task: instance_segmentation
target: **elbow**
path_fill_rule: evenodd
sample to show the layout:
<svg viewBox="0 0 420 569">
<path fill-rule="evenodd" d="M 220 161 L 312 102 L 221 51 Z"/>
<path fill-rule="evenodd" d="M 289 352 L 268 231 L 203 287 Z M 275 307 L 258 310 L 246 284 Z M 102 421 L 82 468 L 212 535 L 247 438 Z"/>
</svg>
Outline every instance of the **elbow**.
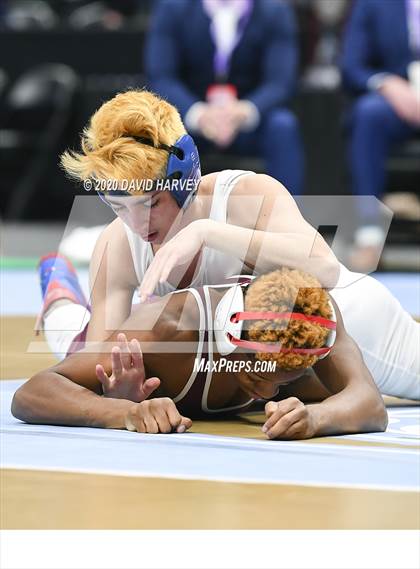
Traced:
<svg viewBox="0 0 420 569">
<path fill-rule="evenodd" d="M 336 257 L 330 249 L 326 250 L 317 258 L 318 270 L 318 277 L 321 284 L 323 288 L 331 289 L 335 288 L 339 279 L 340 273 L 340 264 Z"/>
<path fill-rule="evenodd" d="M 341 269 L 339 261 L 333 251 L 318 232 L 317 232 L 312 248 L 311 256 L 316 270 L 318 279 L 323 287 L 332 289 L 336 286 L 339 279 Z"/>
<path fill-rule="evenodd" d="M 28 423 L 36 421 L 36 407 L 35 403 L 36 399 L 33 395 L 32 390 L 32 383 L 36 377 L 35 375 L 34 377 L 19 388 L 14 394 L 11 405 L 11 413 L 15 418 Z"/>
<path fill-rule="evenodd" d="M 338 260 L 332 252 L 326 257 L 326 272 L 325 270 L 326 286 L 329 288 L 334 288 L 337 284 L 340 274 L 340 264 Z"/>
<path fill-rule="evenodd" d="M 15 418 L 26 422 L 27 420 L 26 403 L 25 386 L 21 386 L 15 393 L 12 400 L 11 407 L 11 413 Z"/>
<path fill-rule="evenodd" d="M 379 395 L 377 399 L 369 406 L 369 432 L 385 432 L 387 428 L 388 424 L 388 416 L 382 397 Z"/>
<path fill-rule="evenodd" d="M 377 417 L 377 421 L 378 429 L 381 432 L 385 432 L 387 428 L 388 424 L 388 414 L 384 404 L 382 400 L 381 405 L 378 405 Z"/>
</svg>

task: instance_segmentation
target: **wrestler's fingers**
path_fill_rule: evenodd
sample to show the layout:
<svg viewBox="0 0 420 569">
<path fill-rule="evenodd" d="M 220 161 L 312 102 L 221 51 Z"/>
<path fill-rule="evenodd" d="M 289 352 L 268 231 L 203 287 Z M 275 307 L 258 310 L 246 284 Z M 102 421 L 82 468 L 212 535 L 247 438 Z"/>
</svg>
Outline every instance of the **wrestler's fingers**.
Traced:
<svg viewBox="0 0 420 569">
<path fill-rule="evenodd" d="M 160 385 L 160 379 L 156 377 L 154 377 L 147 379 L 143 384 L 143 393 L 146 400 Z"/>
<path fill-rule="evenodd" d="M 265 408 L 266 414 L 268 418 L 263 427 L 263 431 L 268 431 L 272 426 L 284 416 L 291 412 L 293 410 L 299 408 L 304 408 L 304 404 L 298 399 L 294 397 L 289 398 L 277 403 L 272 402 L 267 403 Z M 274 403 L 275 409 L 271 404 Z"/>
<path fill-rule="evenodd" d="M 152 295 L 159 281 L 159 277 L 166 263 L 168 256 L 166 249 L 167 245 L 166 244 L 165 248 L 160 249 L 158 255 L 157 253 L 151 264 L 146 271 L 140 287 L 140 297 L 142 300 Z"/>
<path fill-rule="evenodd" d="M 166 282 L 168 279 L 170 273 L 174 267 L 176 263 L 176 258 L 174 255 L 171 260 L 168 260 L 161 273 L 159 280 L 160 283 Z"/>
<path fill-rule="evenodd" d="M 152 262 L 146 271 L 140 286 L 140 292 L 148 292 L 154 279 L 156 271 L 161 264 L 161 259 L 162 255 L 161 252 L 159 256 L 157 253 Z"/>
<path fill-rule="evenodd" d="M 266 432 L 266 436 L 271 439 L 279 438 L 285 436 L 289 429 L 297 422 L 301 421 L 302 417 L 302 413 L 300 409 L 296 409 L 282 417 L 273 425 Z"/>
<path fill-rule="evenodd" d="M 129 431 L 141 433 L 146 433 L 146 427 L 144 421 L 139 417 L 134 417 L 130 418 L 126 418 L 126 429 Z"/>
<path fill-rule="evenodd" d="M 123 369 L 123 366 L 121 358 L 121 352 L 119 347 L 115 346 L 112 348 L 111 355 L 112 371 L 115 376 L 120 375 Z"/>
<path fill-rule="evenodd" d="M 157 423 L 159 428 L 159 432 L 167 434 L 171 432 L 172 431 L 172 427 L 169 420 L 168 416 L 164 409 L 161 407 L 154 412 L 154 417 Z"/>
<path fill-rule="evenodd" d="M 150 414 L 148 414 L 143 417 L 143 419 L 146 429 L 147 434 L 148 433 L 155 434 L 159 433 L 159 427 L 155 417 Z"/>
<path fill-rule="evenodd" d="M 147 296 L 151 296 L 155 290 L 156 287 L 160 280 L 161 274 L 164 268 L 164 260 L 159 260 L 161 261 L 157 262 L 151 273 L 147 282 L 144 289 Z"/>
<path fill-rule="evenodd" d="M 182 433 L 189 429 L 192 425 L 192 421 L 190 418 L 184 417 L 182 416 L 181 420 L 181 424 L 176 428 L 177 433 Z"/>
<path fill-rule="evenodd" d="M 139 295 L 141 302 L 145 302 L 149 296 L 150 297 L 153 293 L 155 288 L 153 276 L 147 275 L 145 275 L 141 286 L 139 290 Z"/>
<path fill-rule="evenodd" d="M 143 357 L 140 343 L 137 339 L 133 338 L 130 342 L 129 346 L 131 353 L 132 363 L 134 367 L 138 369 L 142 369 L 144 364 L 143 363 Z"/>
<path fill-rule="evenodd" d="M 303 420 L 299 420 L 293 424 L 284 432 L 283 437 L 283 438 L 287 439 L 291 439 L 302 438 L 305 432 L 305 423 Z"/>
<path fill-rule="evenodd" d="M 132 360 L 131 355 L 130 347 L 126 336 L 124 333 L 120 332 L 117 337 L 118 341 L 120 345 L 121 353 L 121 360 L 123 368 L 128 369 L 131 367 Z"/>
<path fill-rule="evenodd" d="M 270 418 L 272 415 L 277 409 L 277 403 L 272 401 L 270 401 L 266 403 L 265 408 L 265 413 L 267 418 Z"/>
<path fill-rule="evenodd" d="M 191 419 L 182 416 L 179 412 L 175 404 L 172 400 L 168 399 L 166 403 L 166 412 L 168 416 L 170 423 L 172 427 L 176 432 L 180 433 L 184 432 L 192 426 L 192 422 Z"/>
<path fill-rule="evenodd" d="M 103 387 L 105 389 L 109 387 L 110 380 L 104 369 L 104 368 L 101 364 L 97 364 L 95 370 L 97 379 L 99 380 Z"/>
</svg>

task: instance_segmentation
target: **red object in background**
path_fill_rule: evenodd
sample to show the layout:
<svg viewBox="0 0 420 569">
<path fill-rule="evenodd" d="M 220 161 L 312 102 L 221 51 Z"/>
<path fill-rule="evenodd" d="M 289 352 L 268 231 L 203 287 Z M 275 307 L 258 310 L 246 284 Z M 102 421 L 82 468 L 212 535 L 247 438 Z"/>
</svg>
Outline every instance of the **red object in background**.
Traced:
<svg viewBox="0 0 420 569">
<path fill-rule="evenodd" d="M 237 90 L 235 86 L 231 84 L 213 84 L 208 87 L 206 94 L 206 99 L 208 103 L 221 104 L 225 104 L 230 101 L 237 100 Z"/>
</svg>

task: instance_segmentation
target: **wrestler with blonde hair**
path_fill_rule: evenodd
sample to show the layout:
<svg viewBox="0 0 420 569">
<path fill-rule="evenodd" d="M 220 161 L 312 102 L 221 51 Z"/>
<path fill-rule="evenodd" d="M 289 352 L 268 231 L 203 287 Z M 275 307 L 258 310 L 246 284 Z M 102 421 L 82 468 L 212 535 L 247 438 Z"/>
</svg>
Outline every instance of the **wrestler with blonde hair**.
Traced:
<svg viewBox="0 0 420 569">
<path fill-rule="evenodd" d="M 187 134 L 178 111 L 170 104 L 151 93 L 145 91 L 129 91 L 118 95 L 101 106 L 92 117 L 88 126 L 84 129 L 81 139 L 82 153 L 67 151 L 61 156 L 61 164 L 70 177 L 76 180 L 85 180 L 92 177 L 121 180 L 128 179 L 155 179 L 164 177 L 168 157 L 166 153 L 138 143 L 131 135 L 141 136 L 150 139 L 156 147 L 161 143 L 171 145 L 182 136 Z"/>
<path fill-rule="evenodd" d="M 268 176 L 247 171 L 228 170 L 201 177 L 198 152 L 191 137 L 187 134 L 178 112 L 172 105 L 150 92 L 131 90 L 117 95 L 98 109 L 83 132 L 80 152 L 66 151 L 60 160 L 66 173 L 75 181 L 92 181 L 100 196 L 118 216 L 104 231 L 99 238 L 90 263 L 91 299 L 91 314 L 87 332 L 87 341 L 103 340 L 130 315 L 133 292 L 137 289 L 143 301 L 154 293 L 161 295 L 192 285 L 216 284 L 234 274 L 259 274 L 283 265 L 310 271 L 326 286 L 332 286 L 338 278 L 339 264 L 323 238 L 302 217 L 293 199 L 283 185 Z M 67 264 L 58 257 L 51 255 L 41 261 L 40 268 L 44 304 L 41 316 L 48 340 L 54 344 L 54 331 L 68 329 L 68 323 L 84 315 L 74 306 L 81 294 L 70 285 L 72 278 Z M 124 183 L 153 181 L 152 191 L 143 191 L 144 184 L 123 191 Z M 117 182 L 117 189 L 103 190 L 102 181 Z M 175 188 L 170 185 L 156 186 L 161 182 L 170 182 Z M 191 181 L 194 187 L 185 187 Z"/>
</svg>

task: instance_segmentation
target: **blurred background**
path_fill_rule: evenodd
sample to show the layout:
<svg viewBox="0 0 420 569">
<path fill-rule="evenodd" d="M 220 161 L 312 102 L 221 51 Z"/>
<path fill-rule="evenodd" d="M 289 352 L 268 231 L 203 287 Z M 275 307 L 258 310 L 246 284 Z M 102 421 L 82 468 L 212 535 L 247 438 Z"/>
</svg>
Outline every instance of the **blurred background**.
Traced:
<svg viewBox="0 0 420 569">
<path fill-rule="evenodd" d="M 58 165 L 58 157 L 65 148 L 77 148 L 81 131 L 93 112 L 105 101 L 118 92 L 131 88 L 150 87 L 182 108 L 174 88 L 182 84 L 194 102 L 206 99 L 206 91 L 199 82 L 235 84 L 239 99 L 248 99 L 247 88 L 256 92 L 259 85 L 281 90 L 286 82 L 284 95 L 274 103 L 278 130 L 286 128 L 286 142 L 296 135 L 299 148 L 290 158 L 297 160 L 298 178 L 293 193 L 297 196 L 353 196 L 369 188 L 369 172 L 355 179 L 354 172 L 358 168 L 352 145 L 362 148 L 355 137 L 360 137 L 368 145 L 363 158 L 368 164 L 379 159 L 365 154 L 378 145 L 366 139 L 377 134 L 359 132 L 357 113 L 362 113 L 362 123 L 367 124 L 373 94 L 378 98 L 384 71 L 408 80 L 405 72 L 386 68 L 386 53 L 382 55 L 380 42 L 374 46 L 375 53 L 358 53 L 359 61 L 351 60 L 364 41 L 357 26 L 369 24 L 377 31 L 374 9 L 378 0 L 257 0 L 243 4 L 238 18 L 245 18 L 241 32 L 237 32 L 229 67 L 219 76 L 198 78 L 194 57 L 187 61 L 185 50 L 197 43 L 197 51 L 201 49 L 197 28 L 205 20 L 182 21 L 186 29 L 180 30 L 179 10 L 185 1 L 135 0 L 0 0 L 0 182 L 3 260 L 11 265 L 16 258 L 33 258 L 59 245 L 76 197 L 86 193 L 66 179 Z M 395 212 L 381 262 L 385 269 L 419 270 L 420 125 L 413 121 L 404 133 L 389 139 L 377 169 L 379 179 L 368 193 L 384 199 Z M 197 132 L 204 173 L 232 167 L 272 173 L 269 154 L 257 144 L 225 146 L 213 143 Z M 109 221 L 107 208 L 87 212 L 80 206 L 74 224 L 90 226 Z M 396 19 L 391 10 L 408 10 L 409 0 L 380 0 L 379 5 L 388 6 L 388 16 L 378 15 L 378 22 Z M 377 83 L 357 85 L 355 66 L 366 67 L 368 62 Z M 420 12 L 406 15 L 412 46 L 420 24 Z M 280 25 L 264 32 L 266 9 L 278 15 Z M 248 72 L 240 58 L 249 40 L 253 59 Z M 252 98 L 258 121 L 263 121 L 266 109 L 260 99 Z M 216 16 L 207 11 L 207 25 L 215 42 Z M 358 2 L 371 5 L 370 14 L 354 13 Z M 197 6 L 202 0 L 194 0 L 195 17 L 199 18 Z M 182 112 L 185 121 L 189 109 L 188 101 Z M 199 130 L 190 115 L 191 131 Z M 184 36 L 191 32 L 191 43 L 184 43 Z M 281 4 L 283 12 L 277 14 L 274 4 Z M 183 33 L 182 42 L 176 39 L 176 33 Z M 388 45 L 394 41 L 386 31 Z M 326 235 L 333 230 L 325 224 Z M 269 35 L 273 45 L 265 44 Z"/>
</svg>

